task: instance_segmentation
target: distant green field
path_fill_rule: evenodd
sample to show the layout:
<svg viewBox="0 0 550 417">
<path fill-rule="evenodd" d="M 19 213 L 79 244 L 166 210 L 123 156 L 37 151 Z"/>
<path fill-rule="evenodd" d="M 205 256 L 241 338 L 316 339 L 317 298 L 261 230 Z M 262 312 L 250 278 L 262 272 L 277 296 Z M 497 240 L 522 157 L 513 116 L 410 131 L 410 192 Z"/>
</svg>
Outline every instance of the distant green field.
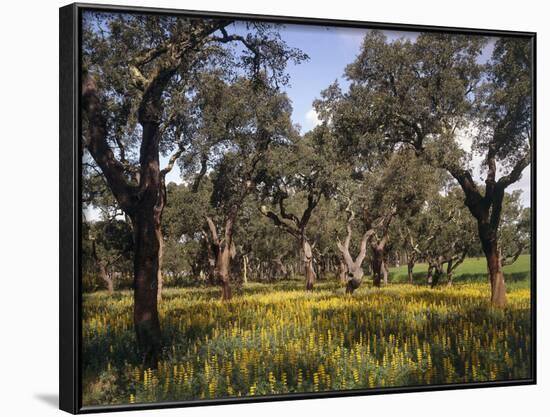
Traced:
<svg viewBox="0 0 550 417">
<path fill-rule="evenodd" d="M 455 271 L 453 281 L 457 282 L 475 281 L 487 279 L 486 258 L 480 257 L 478 258 L 467 258 Z M 511 265 L 504 267 L 505 277 L 507 285 L 520 286 L 525 287 L 530 285 L 530 255 L 526 254 L 521 256 Z M 413 275 L 415 283 L 422 284 L 426 283 L 426 275 L 428 267 L 427 263 L 417 263 L 414 268 Z M 395 282 L 406 282 L 407 278 L 407 266 L 403 265 L 399 267 L 390 268 L 390 279 Z M 445 277 L 442 277 L 442 283 L 445 283 Z"/>
</svg>

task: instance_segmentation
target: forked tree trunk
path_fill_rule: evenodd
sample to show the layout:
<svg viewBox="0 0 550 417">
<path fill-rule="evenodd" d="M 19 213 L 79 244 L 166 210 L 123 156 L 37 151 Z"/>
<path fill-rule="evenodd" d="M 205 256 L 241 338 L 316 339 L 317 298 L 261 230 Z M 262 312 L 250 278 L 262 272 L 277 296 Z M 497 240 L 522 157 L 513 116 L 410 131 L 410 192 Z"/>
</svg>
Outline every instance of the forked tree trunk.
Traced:
<svg viewBox="0 0 550 417">
<path fill-rule="evenodd" d="M 525 154 L 516 164 L 509 174 L 496 181 L 496 147 L 490 147 L 486 158 L 488 170 L 485 182 L 485 195 L 482 195 L 472 179 L 471 174 L 467 171 L 461 171 L 451 172 L 461 186 L 466 196 L 465 203 L 476 220 L 478 228 L 478 234 L 486 259 L 491 291 L 491 302 L 493 306 L 502 307 L 506 305 L 506 290 L 501 258 L 498 243 L 498 230 L 501 220 L 503 202 L 506 188 L 521 178 L 521 172 L 530 164 L 530 153 Z"/>
<path fill-rule="evenodd" d="M 312 212 L 318 204 L 322 194 L 309 194 L 307 200 L 307 206 L 300 218 L 293 214 L 287 212 L 284 206 L 284 201 L 289 195 L 285 192 L 280 195 L 278 201 L 280 216 L 268 209 L 264 206 L 260 207 L 260 212 L 265 216 L 271 219 L 275 225 L 281 228 L 298 240 L 301 246 L 303 258 L 302 259 L 306 281 L 306 291 L 313 290 L 316 275 L 313 263 L 313 254 L 311 245 L 308 241 L 306 235 L 306 228 L 311 216 Z"/>
</svg>

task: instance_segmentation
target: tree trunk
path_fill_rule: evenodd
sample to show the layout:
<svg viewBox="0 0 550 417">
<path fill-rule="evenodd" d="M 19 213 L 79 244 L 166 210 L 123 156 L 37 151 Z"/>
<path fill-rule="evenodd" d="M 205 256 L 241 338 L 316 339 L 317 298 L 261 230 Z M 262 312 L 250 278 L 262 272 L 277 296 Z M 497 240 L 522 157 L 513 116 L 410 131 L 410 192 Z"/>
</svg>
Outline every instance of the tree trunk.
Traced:
<svg viewBox="0 0 550 417">
<path fill-rule="evenodd" d="M 433 271 L 434 267 L 433 263 L 429 262 L 427 276 L 427 284 L 431 286 L 433 282 Z"/>
<path fill-rule="evenodd" d="M 339 265 L 338 274 L 338 278 L 341 284 L 344 285 L 347 283 L 347 277 L 346 279 L 347 273 L 347 268 L 345 263 L 341 258 Z"/>
<path fill-rule="evenodd" d="M 152 104 L 145 110 L 140 110 L 139 119 L 143 129 L 140 151 L 140 182 L 143 186 L 139 193 L 139 199 L 131 216 L 134 235 L 134 323 L 138 345 L 142 354 L 144 367 L 155 369 L 158 363 L 158 356 L 160 351 L 161 333 L 158 311 L 158 280 L 160 272 L 160 261 L 162 240 L 161 229 L 161 219 L 165 201 L 165 191 L 163 177 L 160 171 L 159 160 L 159 144 L 160 140 L 159 125 L 155 117 L 149 117 L 147 111 L 154 111 L 156 107 Z"/>
<path fill-rule="evenodd" d="M 303 258 L 305 272 L 306 284 L 306 290 L 309 291 L 313 290 L 315 280 L 316 276 L 313 265 L 313 257 L 312 250 L 311 246 L 307 240 L 303 238 L 302 240 Z"/>
<path fill-rule="evenodd" d="M 210 217 L 205 216 L 206 221 L 210 234 L 209 243 L 209 261 L 212 268 L 215 282 L 222 286 L 222 300 L 226 301 L 230 300 L 232 295 L 230 286 L 231 266 L 231 261 L 236 255 L 236 248 L 233 241 L 233 237 L 234 215 L 237 215 L 235 210 L 226 220 L 224 224 L 224 234 L 223 239 L 219 238 L 216 226 Z"/>
<path fill-rule="evenodd" d="M 97 253 L 95 238 L 92 241 L 92 255 L 95 261 L 98 271 L 100 278 L 104 281 L 108 292 L 111 296 L 114 292 L 114 286 L 113 279 L 109 275 L 105 264 L 102 260 Z"/>
<path fill-rule="evenodd" d="M 306 286 L 306 290 L 308 291 L 312 291 L 314 287 L 315 279 L 316 275 L 311 261 L 304 261 L 306 262 L 305 266 Z"/>
<path fill-rule="evenodd" d="M 436 260 L 435 264 L 434 265 L 434 272 L 435 272 L 432 279 L 431 286 L 433 288 L 438 285 L 440 278 L 443 273 L 443 268 L 442 264 L 440 260 Z"/>
<path fill-rule="evenodd" d="M 232 297 L 231 287 L 229 282 L 228 280 L 222 282 L 222 300 L 225 301 L 229 301 Z"/>
<path fill-rule="evenodd" d="M 413 259 L 411 258 L 410 257 L 407 261 L 407 268 L 408 280 L 409 284 L 413 284 L 413 271 L 415 263 Z"/>
<path fill-rule="evenodd" d="M 107 274 L 106 273 L 104 280 L 106 281 L 107 289 L 107 290 L 110 296 L 111 295 L 114 293 L 114 285 L 113 278 Z"/>
<path fill-rule="evenodd" d="M 245 255 L 243 257 L 243 284 L 246 285 L 247 285 L 248 281 L 247 272 L 248 274 L 248 257 L 249 256 Z"/>
<path fill-rule="evenodd" d="M 506 306 L 506 290 L 497 233 L 500 224 L 504 197 L 506 187 L 520 179 L 522 170 L 530 163 L 530 153 L 526 154 L 524 158 L 520 159 L 510 173 L 496 181 L 496 148 L 490 147 L 486 158 L 488 170 L 485 182 L 485 195 L 482 196 L 471 177 L 471 174 L 467 171 L 450 172 L 457 180 L 461 186 L 466 196 L 465 203 L 477 221 L 478 229 L 478 234 L 486 259 L 491 291 L 491 302 L 494 306 L 501 307 Z"/>
<path fill-rule="evenodd" d="M 447 265 L 447 273 L 446 271 L 447 279 L 447 286 L 452 286 L 453 282 L 453 270 L 454 272 L 453 265 L 453 261 L 454 260 L 450 259 Z"/>
<path fill-rule="evenodd" d="M 100 261 L 97 265 L 100 278 L 104 281 L 107 290 L 110 296 L 114 293 L 114 283 L 112 278 L 108 272 L 104 264 Z"/>
<path fill-rule="evenodd" d="M 282 255 L 278 255 L 275 259 L 272 260 L 273 268 L 271 279 L 274 280 L 277 278 L 281 277 L 283 278 L 287 278 L 287 269 L 285 265 L 282 261 Z"/>
<path fill-rule="evenodd" d="M 142 362 L 145 367 L 155 369 L 157 366 L 161 334 L 157 306 L 160 242 L 158 238 L 160 234 L 160 217 L 156 218 L 153 207 L 148 210 L 143 208 L 133 217 L 134 243 L 135 250 L 134 265 L 134 323 L 138 345 L 142 354 Z"/>
<path fill-rule="evenodd" d="M 221 284 L 222 288 L 222 300 L 226 301 L 230 300 L 232 295 L 230 285 L 230 258 L 231 260 L 230 250 L 228 246 L 224 245 L 223 249 L 219 251 L 216 263 L 216 273 L 217 277 Z"/>
<path fill-rule="evenodd" d="M 503 307 L 507 304 L 506 290 L 501 258 L 496 237 L 496 233 L 494 233 L 494 237 L 486 238 L 481 237 L 482 247 L 486 257 L 490 283 L 491 287 L 491 303 L 498 307 Z"/>
<path fill-rule="evenodd" d="M 373 258 L 371 263 L 372 267 L 373 279 L 373 284 L 376 288 L 381 286 L 382 276 L 383 252 L 383 249 L 377 248 L 373 248 L 372 253 Z"/>
<path fill-rule="evenodd" d="M 386 262 L 384 261 L 383 260 L 381 267 L 383 275 L 384 285 L 387 286 L 388 284 L 388 270 L 386 266 Z"/>
<path fill-rule="evenodd" d="M 157 301 L 159 304 L 162 299 L 163 280 L 162 275 L 162 268 L 163 246 L 164 246 L 161 229 L 159 228 L 157 232 L 158 232 L 159 247 L 159 258 L 158 275 L 157 279 L 158 285 L 157 297 Z"/>
</svg>

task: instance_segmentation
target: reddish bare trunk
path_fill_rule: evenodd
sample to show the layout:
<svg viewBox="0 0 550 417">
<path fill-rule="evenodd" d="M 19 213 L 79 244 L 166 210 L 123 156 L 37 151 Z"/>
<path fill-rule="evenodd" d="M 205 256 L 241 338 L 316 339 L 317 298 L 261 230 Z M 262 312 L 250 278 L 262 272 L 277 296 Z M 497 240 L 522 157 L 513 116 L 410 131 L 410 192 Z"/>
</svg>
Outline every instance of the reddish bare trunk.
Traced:
<svg viewBox="0 0 550 417">
<path fill-rule="evenodd" d="M 492 240 L 482 240 L 482 244 L 486 257 L 490 283 L 491 287 L 491 302 L 494 306 L 501 307 L 505 306 L 507 302 L 506 289 L 503 270 L 502 269 L 502 263 L 496 239 Z"/>
</svg>

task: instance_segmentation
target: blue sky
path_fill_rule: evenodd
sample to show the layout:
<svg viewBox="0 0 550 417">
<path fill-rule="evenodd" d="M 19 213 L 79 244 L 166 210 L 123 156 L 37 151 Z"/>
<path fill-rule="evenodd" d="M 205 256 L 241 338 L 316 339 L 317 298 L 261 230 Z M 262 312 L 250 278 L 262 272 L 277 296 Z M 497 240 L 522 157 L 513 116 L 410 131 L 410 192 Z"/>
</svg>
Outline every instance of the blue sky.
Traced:
<svg viewBox="0 0 550 417">
<path fill-rule="evenodd" d="M 361 43 L 366 31 L 357 29 L 341 28 L 328 28 L 296 25 L 287 25 L 281 35 L 288 45 L 301 49 L 309 55 L 309 60 L 289 67 L 290 84 L 286 89 L 293 106 L 293 121 L 302 126 L 302 133 L 314 127 L 312 101 L 319 97 L 320 92 L 326 88 L 337 79 L 342 87 L 346 89 L 348 82 L 343 77 L 345 66 L 354 61 L 359 51 Z"/>
<path fill-rule="evenodd" d="M 320 92 L 337 80 L 342 88 L 346 89 L 349 84 L 343 75 L 346 66 L 354 61 L 360 50 L 362 41 L 368 30 L 364 29 L 307 26 L 299 25 L 286 25 L 281 32 L 282 37 L 289 45 L 300 49 L 307 53 L 310 59 L 298 65 L 289 65 L 290 85 L 286 89 L 293 105 L 293 120 L 302 126 L 302 134 L 314 127 L 314 113 L 312 107 L 312 101 L 319 97 Z M 417 34 L 413 32 L 399 32 L 387 31 L 386 34 L 390 40 L 402 37 L 415 38 Z"/>
</svg>

